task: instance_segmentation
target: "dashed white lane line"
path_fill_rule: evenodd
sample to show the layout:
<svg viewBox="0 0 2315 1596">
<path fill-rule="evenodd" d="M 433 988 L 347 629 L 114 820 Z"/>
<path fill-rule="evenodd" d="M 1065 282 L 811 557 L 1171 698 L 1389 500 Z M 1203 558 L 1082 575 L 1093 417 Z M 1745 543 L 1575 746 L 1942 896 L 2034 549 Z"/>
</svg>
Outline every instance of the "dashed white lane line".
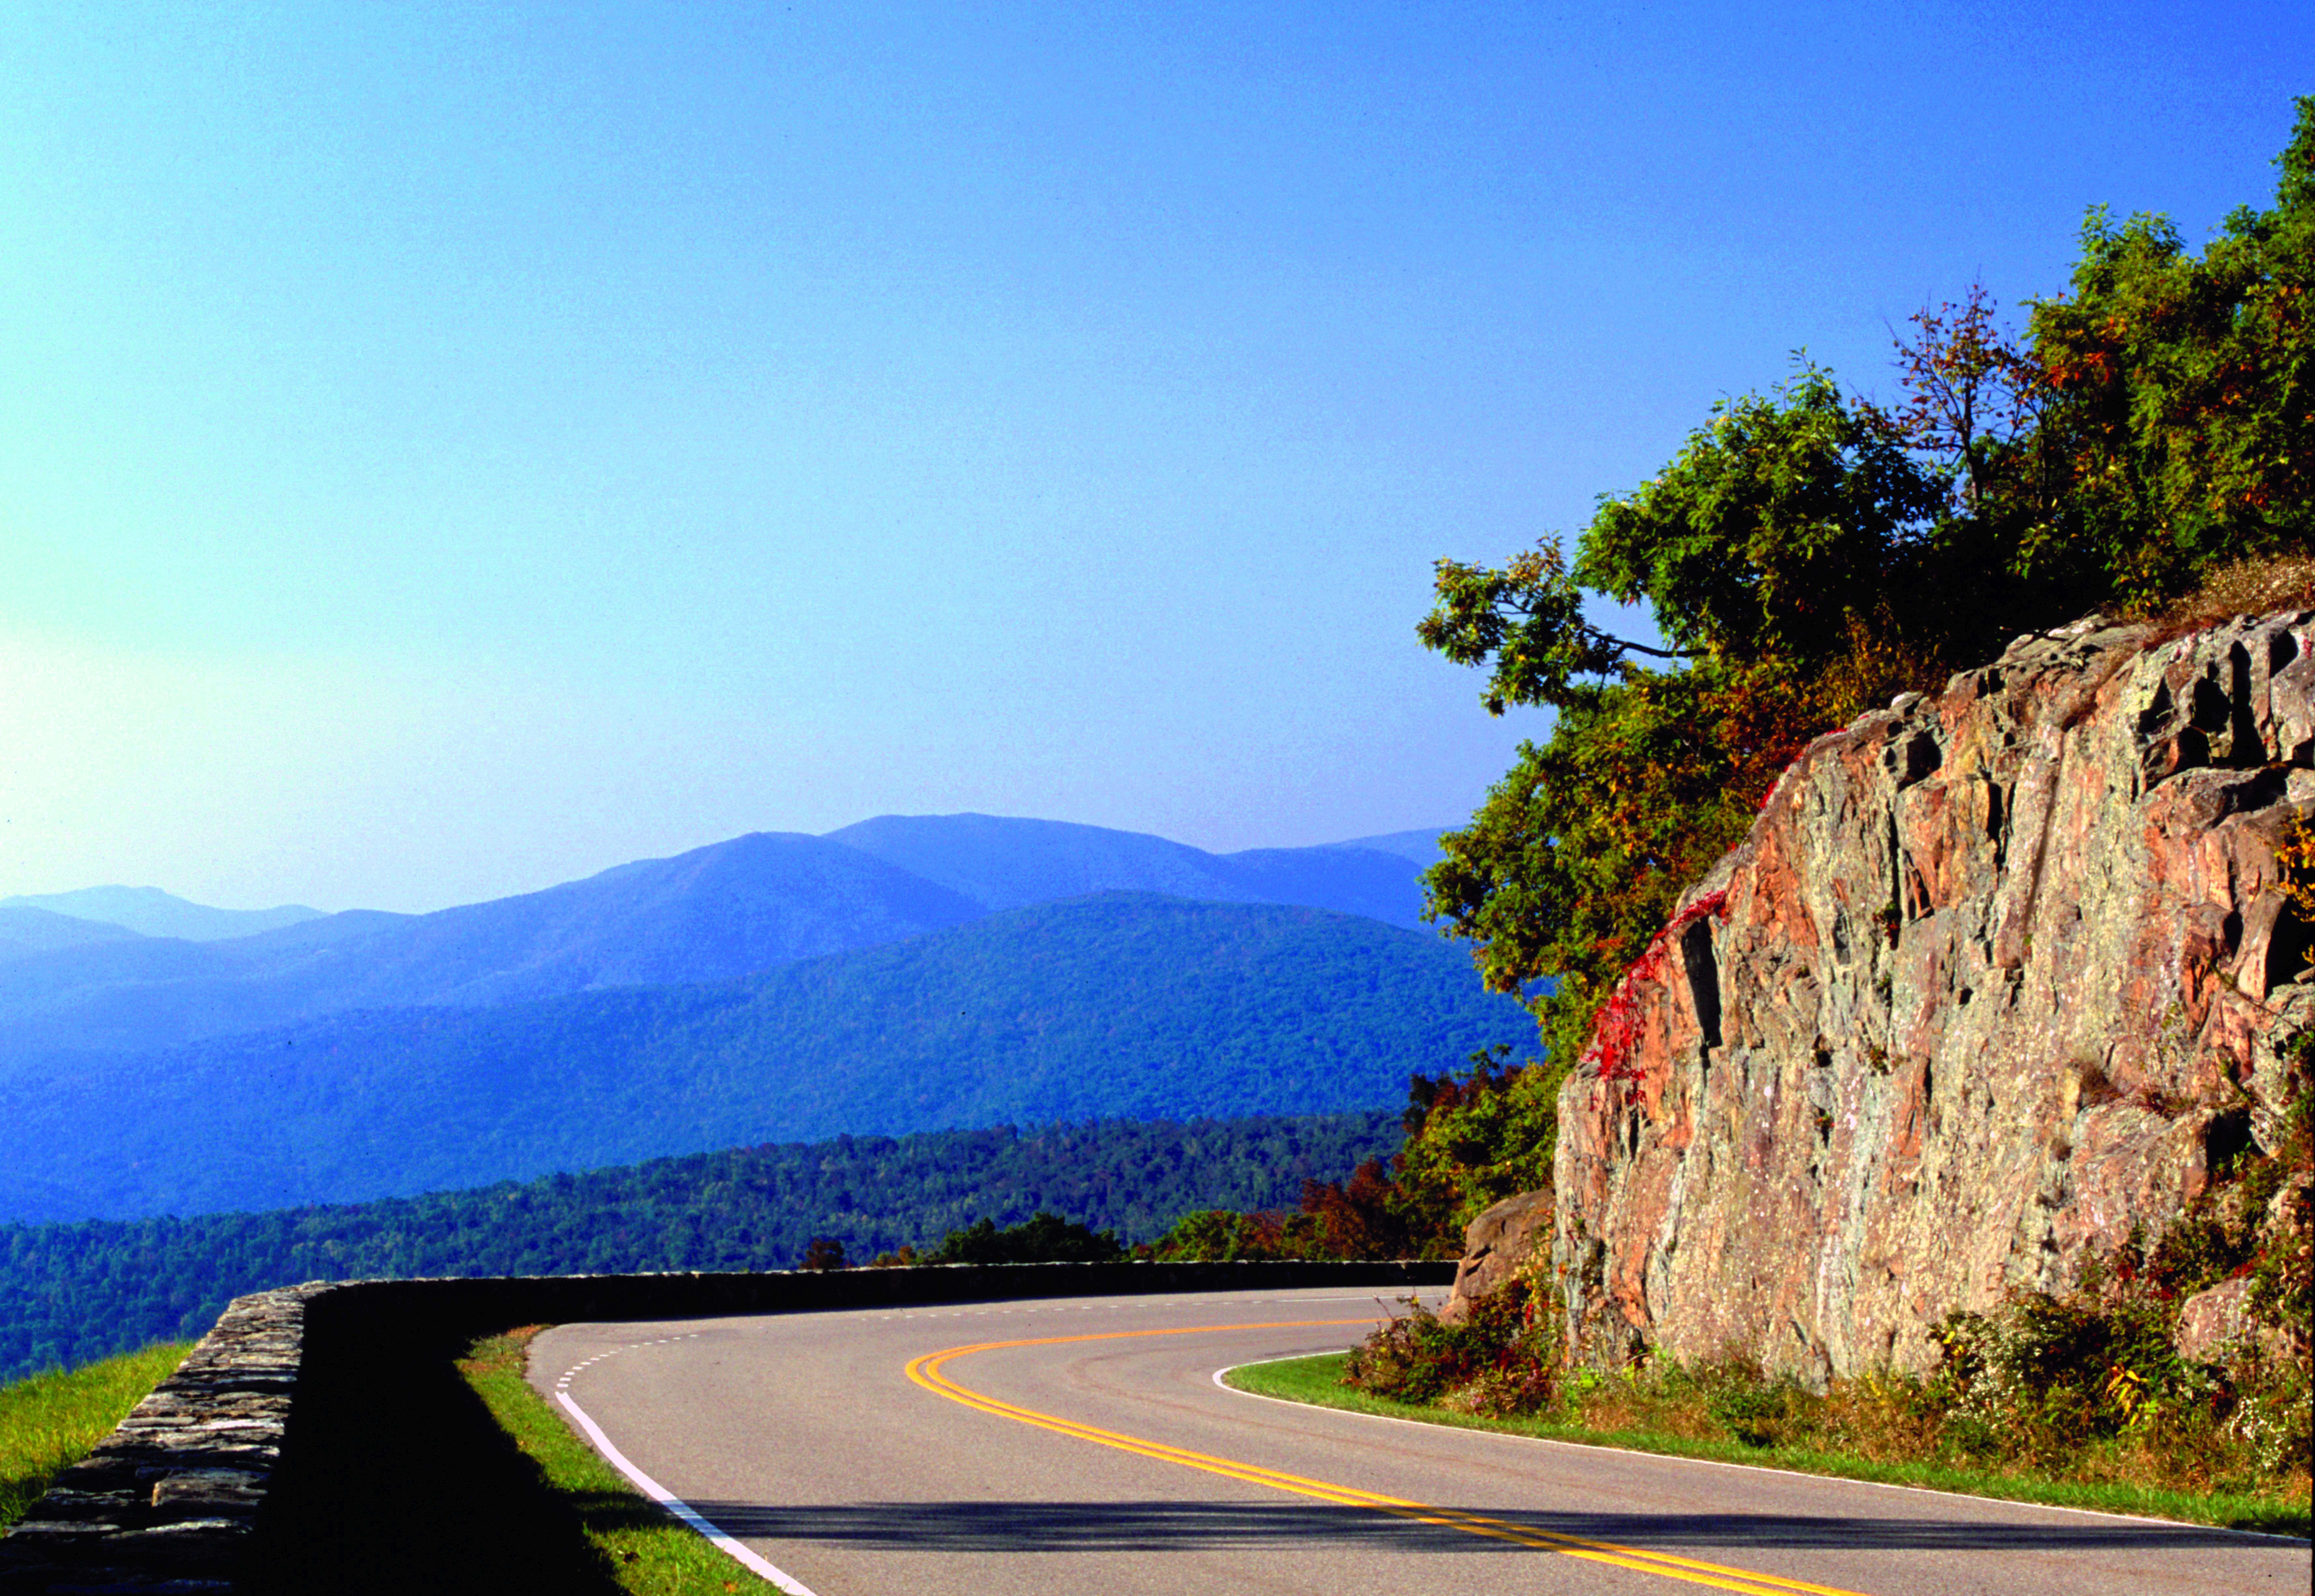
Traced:
<svg viewBox="0 0 2315 1596">
<path fill-rule="evenodd" d="M 569 1368 L 556 1379 L 555 1396 L 604 1458 L 648 1498 L 657 1503 L 733 1559 L 789 1596 L 817 1596 L 811 1589 L 719 1529 L 690 1505 L 647 1475 L 626 1458 L 569 1393 L 572 1379 L 589 1366 L 622 1352 L 694 1339 L 701 1333 L 668 1337 L 608 1349 Z"/>
</svg>

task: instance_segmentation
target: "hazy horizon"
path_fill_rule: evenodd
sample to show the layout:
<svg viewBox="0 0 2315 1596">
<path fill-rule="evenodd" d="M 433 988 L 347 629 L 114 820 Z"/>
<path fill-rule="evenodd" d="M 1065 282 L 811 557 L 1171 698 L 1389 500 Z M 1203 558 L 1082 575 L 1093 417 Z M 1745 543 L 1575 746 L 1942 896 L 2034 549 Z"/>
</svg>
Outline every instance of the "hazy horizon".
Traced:
<svg viewBox="0 0 2315 1596">
<path fill-rule="evenodd" d="M 49 908 L 54 911 L 102 921 L 106 918 L 94 910 L 87 912 L 57 908 L 59 901 L 104 893 L 118 892 L 131 893 L 160 892 L 167 897 L 201 908 L 220 909 L 239 912 L 261 911 L 280 909 L 312 909 L 324 915 L 355 909 L 372 909 L 378 906 L 368 904 L 341 904 L 326 907 L 303 903 L 293 903 L 287 900 L 241 904 L 215 904 L 191 899 L 157 882 L 84 882 L 76 886 L 41 891 L 11 893 L 0 897 L 0 906 L 19 905 Z M 1295 847 L 1337 847 L 1373 842 L 1390 842 L 1449 829 L 1442 826 L 1406 828 L 1392 832 L 1365 834 L 1355 838 L 1326 838 L 1311 844 L 1286 845 Z M 628 864 L 648 861 L 624 858 L 606 862 L 595 867 L 583 870 L 567 880 L 581 880 Z M 679 849 L 673 855 L 653 856 L 661 858 L 679 856 L 700 847 L 713 847 L 753 833 L 740 833 L 729 838 L 711 838 L 691 848 Z M 896 817 L 886 815 L 865 817 L 826 832 L 803 834 L 830 838 L 852 825 L 869 820 L 928 817 Z M 420 909 L 395 911 L 422 914 L 444 908 L 457 907 L 467 900 L 457 902 L 429 905 Z M 1037 820 L 1047 817 L 1024 816 L 976 817 Z M 971 815 L 976 811 L 955 811 L 961 815 Z M 563 884 L 559 881 L 546 885 Z M 1078 822 L 1061 822 L 1067 824 L 1082 824 Z M 759 831 L 777 829 L 756 829 Z"/>
<path fill-rule="evenodd" d="M 822 833 L 874 814 L 981 811 L 1146 831 L 1216 852 L 1322 843 L 1460 820 L 1542 720 L 1484 715 L 1477 680 L 1415 644 L 1436 557 L 1501 560 L 1646 477 L 1723 397 L 1778 382 L 1802 345 L 1856 389 L 1887 394 L 1891 328 L 1979 279 L 2004 305 L 2062 291 L 2086 207 L 2168 212 L 2197 246 L 2233 208 L 2267 202 L 2315 25 L 2300 6 L 1988 8 L 1958 3 L 1862 12 L 1846 6 L 867 6 L 806 15 L 773 6 L 12 6 L 0 20 L 0 897 L 147 882 L 203 905 L 429 909 L 506 896 L 758 829 Z"/>
</svg>

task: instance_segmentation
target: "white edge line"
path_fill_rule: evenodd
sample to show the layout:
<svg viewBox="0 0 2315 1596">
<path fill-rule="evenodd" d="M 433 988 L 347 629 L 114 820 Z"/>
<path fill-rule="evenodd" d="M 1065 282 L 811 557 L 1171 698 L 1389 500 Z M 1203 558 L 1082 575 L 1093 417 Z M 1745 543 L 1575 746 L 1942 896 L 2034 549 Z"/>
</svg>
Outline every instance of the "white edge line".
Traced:
<svg viewBox="0 0 2315 1596">
<path fill-rule="evenodd" d="M 712 1524 L 687 1503 L 674 1495 L 628 1460 L 585 1411 L 565 1392 L 557 1391 L 557 1397 L 608 1461 L 651 1499 L 659 1503 L 729 1556 L 790 1596 L 816 1596 L 806 1586 Z"/>
<path fill-rule="evenodd" d="M 1238 1396 L 1282 1404 L 1305 1410 L 1338 1414 L 1352 1417 L 1496 1437 L 1506 1441 L 1594 1452 L 1610 1451 L 1669 1462 L 1770 1474 L 1787 1480 L 1803 1478 L 2016 1507 L 2037 1508 L 2176 1529 L 2184 1528 L 2302 1547 L 2311 1544 L 2302 1538 L 2059 1504 L 1985 1496 L 1975 1494 L 1715 1459 L 1693 1458 L 1490 1429 L 1481 1426 L 1424 1420 L 1307 1402 L 1248 1390 L 1228 1384 L 1224 1377 L 1239 1369 L 1328 1354 L 1323 1352 L 1289 1354 L 1232 1365 L 1214 1371 L 1212 1381 L 1220 1388 Z"/>
</svg>

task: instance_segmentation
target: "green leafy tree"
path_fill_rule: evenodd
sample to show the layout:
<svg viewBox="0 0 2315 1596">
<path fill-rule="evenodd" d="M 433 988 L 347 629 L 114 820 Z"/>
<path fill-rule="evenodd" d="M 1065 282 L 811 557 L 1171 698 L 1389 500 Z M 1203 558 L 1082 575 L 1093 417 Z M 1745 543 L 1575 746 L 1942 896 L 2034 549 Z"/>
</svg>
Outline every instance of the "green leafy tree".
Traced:
<svg viewBox="0 0 2315 1596">
<path fill-rule="evenodd" d="M 1279 1210 L 1243 1211 L 1209 1208 L 1184 1215 L 1147 1252 L 1158 1261 L 1231 1261 L 1319 1257 L 1314 1225 L 1307 1215 Z"/>
<path fill-rule="evenodd" d="M 1468 942 L 1487 987 L 1530 997 L 1552 1058 L 1564 1066 L 1581 1051 L 1599 1007 L 1691 883 L 1743 835 L 1779 774 L 1815 735 L 2033 630 L 2102 606 L 2144 612 L 2172 599 L 2230 561 L 2315 546 L 2315 443 L 2308 416 L 2315 374 L 2307 294 L 2315 243 L 2315 98 L 2302 99 L 2274 209 L 2238 212 L 2199 259 L 2157 217 L 2116 226 L 2092 211 L 2071 297 L 2035 304 L 2025 342 L 2004 332 L 1983 290 L 1918 315 L 1898 347 L 1901 401 L 1886 407 L 1844 395 L 1828 373 L 1805 362 L 1777 390 L 1723 402 L 1664 469 L 1625 494 L 1604 496 L 1570 559 L 1554 538 L 1496 568 L 1441 560 L 1420 638 L 1450 661 L 1487 671 L 1481 701 L 1491 714 L 1526 705 L 1553 712 L 1549 736 L 1527 741 L 1468 827 L 1447 835 L 1427 883 L 1432 917 Z M 1662 643 L 1617 637 L 1585 616 L 1592 596 L 1647 607 Z"/>
<path fill-rule="evenodd" d="M 1486 1209 L 1511 1195 L 1549 1186 L 1557 1120 L 1557 1096 L 1566 1068 L 1534 1060 L 1506 1068 L 1507 1047 L 1473 1055 L 1468 1075 L 1414 1079 L 1406 1121 L 1409 1138 L 1393 1163 L 1398 1201 L 1409 1233 L 1432 1239 L 1450 1254 L 1459 1253 L 1466 1228 Z"/>
<path fill-rule="evenodd" d="M 2315 97 L 2302 98 L 2294 137 L 2278 161 L 2282 178 L 2272 210 L 2239 209 L 2199 258 L 2166 218 L 2141 214 L 2116 225 L 2103 208 L 2089 213 L 2071 296 L 2034 306 L 2033 343 L 2055 395 L 2052 447 L 2064 457 L 2070 510 L 2021 552 L 2029 563 L 2091 592 L 2105 585 L 2139 603 L 2160 601 L 2215 563 L 2249 554 L 2303 548 L 2315 537 L 2315 339 L 2310 339 L 2310 290 L 2315 278 Z"/>
<path fill-rule="evenodd" d="M 1598 1002 L 1667 917 L 1680 891 L 1741 836 L 1775 776 L 1814 735 L 1908 680 L 1921 663 L 1892 606 L 1892 573 L 1938 563 L 1937 517 L 1949 494 L 1882 417 L 1846 400 L 1826 373 L 1806 366 L 1776 392 L 1723 403 L 1664 471 L 1628 495 L 1603 499 L 1571 566 L 1553 542 L 1495 572 L 1445 561 L 1438 567 L 1438 604 L 1418 632 L 1450 660 L 1490 669 L 1482 702 L 1497 714 L 1512 705 L 1551 707 L 1557 720 L 1548 741 L 1528 741 L 1468 828 L 1441 838 L 1443 858 L 1426 878 L 1432 914 L 1470 942 L 1488 988 L 1533 997 L 1554 1058 L 1572 1059 Z M 1610 636 L 1583 616 L 1585 591 L 1649 607 L 1669 648 Z"/>
<path fill-rule="evenodd" d="M 1125 1251 L 1113 1230 L 1093 1231 L 1086 1225 L 1041 1210 L 1028 1220 L 1001 1229 L 986 1216 L 969 1227 L 951 1231 L 922 1260 L 928 1264 L 1018 1264 L 1052 1262 L 1112 1262 L 1124 1257 Z"/>
</svg>

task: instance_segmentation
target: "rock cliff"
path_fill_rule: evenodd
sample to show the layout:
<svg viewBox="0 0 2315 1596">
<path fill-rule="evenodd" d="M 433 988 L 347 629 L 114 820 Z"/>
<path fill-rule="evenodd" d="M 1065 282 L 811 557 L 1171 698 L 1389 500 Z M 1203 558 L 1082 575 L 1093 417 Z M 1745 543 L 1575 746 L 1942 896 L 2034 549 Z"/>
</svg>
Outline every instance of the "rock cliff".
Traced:
<svg viewBox="0 0 2315 1596">
<path fill-rule="evenodd" d="M 2061 1291 L 2138 1227 L 2159 1235 L 2248 1137 L 2272 1143 L 2285 1088 L 2278 1047 L 2315 1015 L 2315 932 L 2278 886 L 2277 850 L 2315 797 L 2315 616 L 2295 611 L 2231 622 L 2180 637 L 2093 620 L 2016 642 L 1998 662 L 1817 740 L 1778 783 L 1747 838 L 1699 886 L 1612 998 L 1561 1097 L 1552 1251 L 1574 1345 L 1610 1354 L 1645 1343 L 1687 1358 L 1741 1348 L 1813 1380 L 1885 1364 L 1920 1370 L 1935 1361 L 1929 1331 L 1952 1309 L 1986 1308 L 2010 1284 Z"/>
</svg>

